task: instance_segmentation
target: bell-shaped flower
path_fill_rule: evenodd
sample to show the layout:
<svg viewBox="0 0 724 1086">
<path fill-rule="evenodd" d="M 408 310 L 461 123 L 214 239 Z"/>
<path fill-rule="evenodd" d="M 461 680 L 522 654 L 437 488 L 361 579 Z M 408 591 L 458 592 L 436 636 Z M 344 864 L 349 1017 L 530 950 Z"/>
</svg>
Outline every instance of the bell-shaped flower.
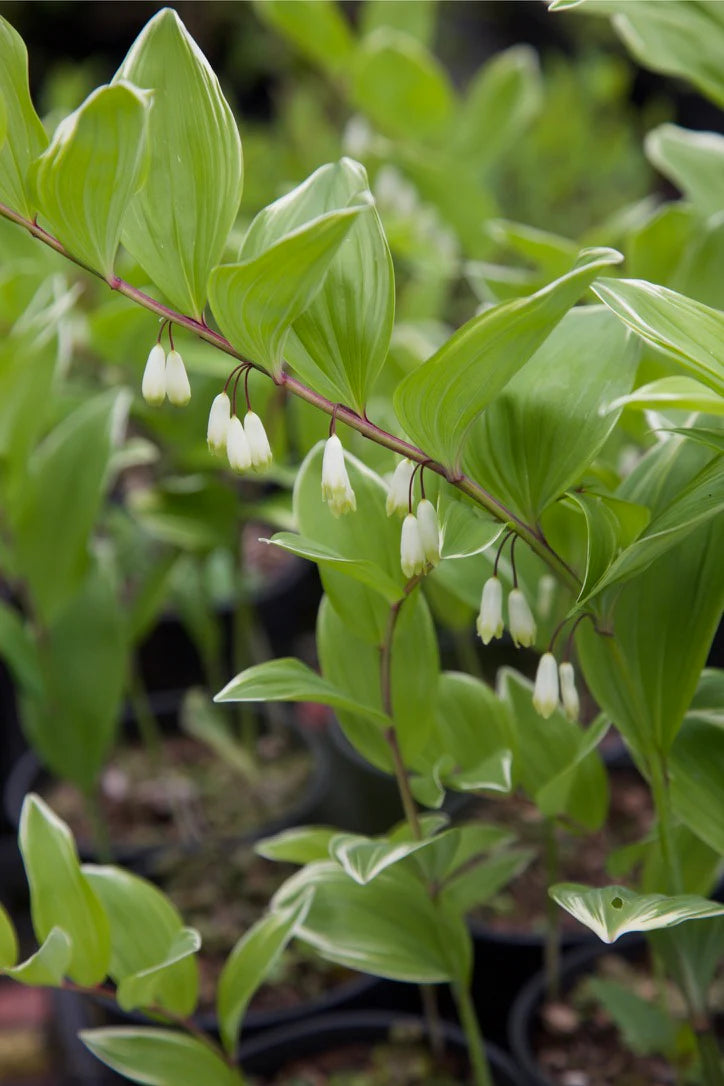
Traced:
<svg viewBox="0 0 724 1086">
<path fill-rule="evenodd" d="M 576 688 L 574 666 L 569 662 L 562 662 L 559 667 L 560 693 L 563 707 L 568 720 L 574 722 L 578 721 L 580 710 L 580 699 Z"/>
<path fill-rule="evenodd" d="M 183 360 L 179 352 L 172 348 L 167 357 L 165 374 L 167 395 L 171 404 L 178 407 L 185 406 L 191 399 L 191 388 Z"/>
<path fill-rule="evenodd" d="M 482 593 L 480 611 L 476 623 L 477 632 L 484 644 L 488 644 L 493 638 L 501 638 L 504 629 L 503 616 L 503 595 L 501 582 L 497 576 L 492 576 L 485 582 Z"/>
<path fill-rule="evenodd" d="M 229 397 L 226 392 L 222 391 L 213 400 L 210 411 L 207 429 L 207 441 L 209 449 L 213 452 L 218 454 L 223 452 L 226 448 L 228 430 L 231 417 L 231 405 Z"/>
<path fill-rule="evenodd" d="M 403 459 L 396 467 L 390 482 L 390 486 L 386 501 L 386 511 L 388 517 L 396 513 L 406 515 L 409 510 L 409 502 L 410 484 L 415 465 L 410 459 Z"/>
<path fill-rule="evenodd" d="M 334 434 L 328 438 L 324 448 L 322 470 L 322 498 L 329 506 L 330 511 L 335 517 L 355 511 L 356 507 L 356 498 L 348 477 L 344 457 L 344 452 L 340 439 Z"/>
<path fill-rule="evenodd" d="M 165 399 L 167 390 L 166 371 L 166 359 L 165 352 L 160 343 L 156 343 L 149 353 L 143 376 L 141 389 L 144 400 L 152 406 L 159 406 Z"/>
<path fill-rule="evenodd" d="M 552 653 L 546 651 L 540 659 L 536 675 L 533 697 L 533 704 L 537 712 L 546 719 L 552 715 L 558 705 L 559 697 L 559 679 L 557 663 Z"/>
<path fill-rule="evenodd" d="M 252 464 L 255 469 L 265 469 L 272 463 L 272 452 L 264 426 L 259 416 L 251 411 L 247 411 L 244 420 L 244 430 L 249 446 Z"/>
<path fill-rule="evenodd" d="M 230 467 L 237 473 L 242 473 L 252 466 L 251 453 L 245 431 L 240 419 L 235 414 L 230 420 L 227 430 L 226 449 Z"/>
<path fill-rule="evenodd" d="M 401 536 L 401 566 L 403 574 L 409 579 L 425 571 L 426 565 L 425 555 L 417 517 L 413 514 L 407 514 L 403 521 Z"/>
<path fill-rule="evenodd" d="M 419 532 L 426 561 L 432 566 L 436 566 L 440 560 L 440 529 L 436 510 L 432 502 L 423 498 L 418 504 L 416 512 Z"/>
<path fill-rule="evenodd" d="M 508 597 L 508 616 L 510 633 L 516 647 L 528 647 L 534 644 L 536 635 L 536 623 L 525 596 L 519 588 L 513 588 Z"/>
</svg>

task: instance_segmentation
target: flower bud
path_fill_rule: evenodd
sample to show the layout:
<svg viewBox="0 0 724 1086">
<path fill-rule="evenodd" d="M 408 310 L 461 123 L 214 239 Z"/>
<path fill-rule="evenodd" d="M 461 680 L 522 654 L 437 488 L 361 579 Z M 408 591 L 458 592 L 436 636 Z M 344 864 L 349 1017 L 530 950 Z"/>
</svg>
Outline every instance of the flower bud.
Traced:
<svg viewBox="0 0 724 1086">
<path fill-rule="evenodd" d="M 403 459 L 396 467 L 391 480 L 386 502 L 386 511 L 388 517 L 395 513 L 406 514 L 409 510 L 409 496 L 410 482 L 416 465 L 408 459 Z"/>
<path fill-rule="evenodd" d="M 166 360 L 164 350 L 160 343 L 156 343 L 150 352 L 144 371 L 141 390 L 144 400 L 152 406 L 158 406 L 163 403 L 166 396 L 167 387 L 166 378 Z"/>
<path fill-rule="evenodd" d="M 480 610 L 476 624 L 477 631 L 484 644 L 488 644 L 493 638 L 501 638 L 504 629 L 502 607 L 503 599 L 501 582 L 497 576 L 493 576 L 486 581 L 483 587 Z"/>
<path fill-rule="evenodd" d="M 440 532 L 437 514 L 435 507 L 428 499 L 422 499 L 418 504 L 416 513 L 418 525 L 424 556 L 427 562 L 434 566 L 440 562 Z"/>
<path fill-rule="evenodd" d="M 540 659 L 536 675 L 533 697 L 533 704 L 537 712 L 546 719 L 552 715 L 558 705 L 559 689 L 558 669 L 555 658 L 552 653 L 546 651 Z"/>
<path fill-rule="evenodd" d="M 328 503 L 330 511 L 335 517 L 355 511 L 356 507 L 356 499 L 350 483 L 345 464 L 343 447 L 337 435 L 333 434 L 328 438 L 324 449 L 322 469 L 322 500 Z"/>
<path fill-rule="evenodd" d="M 412 514 L 408 514 L 404 519 L 402 526 L 401 539 L 401 570 L 408 579 L 424 572 L 426 565 L 425 556 L 417 518 Z"/>
<path fill-rule="evenodd" d="M 525 597 L 520 589 L 514 588 L 510 593 L 508 599 L 508 617 L 511 636 L 516 647 L 528 647 L 534 644 L 536 635 L 536 624 L 529 606 Z"/>
<path fill-rule="evenodd" d="M 571 722 L 575 722 L 579 719 L 580 705 L 580 699 L 575 684 L 575 674 L 573 666 L 570 662 L 562 662 L 559 667 L 559 674 L 561 698 L 566 717 Z"/>
<path fill-rule="evenodd" d="M 213 399 L 210 411 L 207 429 L 207 442 L 210 450 L 218 454 L 223 452 L 226 448 L 227 436 L 231 415 L 231 405 L 230 400 L 226 392 L 222 392 Z"/>
<path fill-rule="evenodd" d="M 250 468 L 252 463 L 249 445 L 242 423 L 236 415 L 230 419 L 227 430 L 226 449 L 230 467 L 237 473 L 242 473 Z"/>
<path fill-rule="evenodd" d="M 249 446 L 252 465 L 255 469 L 265 469 L 272 463 L 272 452 L 264 426 L 259 416 L 252 411 L 248 411 L 244 420 L 244 430 Z"/>
<path fill-rule="evenodd" d="M 171 404 L 178 407 L 185 406 L 191 399 L 191 388 L 182 357 L 178 351 L 172 348 L 167 357 L 165 374 L 167 395 Z"/>
</svg>

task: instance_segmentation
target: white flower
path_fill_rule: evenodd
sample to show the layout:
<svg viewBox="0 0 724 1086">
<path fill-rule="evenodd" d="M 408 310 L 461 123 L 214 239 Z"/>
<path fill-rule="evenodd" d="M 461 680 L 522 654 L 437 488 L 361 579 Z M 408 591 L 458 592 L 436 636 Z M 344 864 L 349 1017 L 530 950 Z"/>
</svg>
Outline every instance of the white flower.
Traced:
<svg viewBox="0 0 724 1086">
<path fill-rule="evenodd" d="M 329 437 L 324 448 L 322 471 L 322 499 L 329 504 L 330 512 L 336 517 L 356 510 L 356 499 L 350 483 L 345 464 L 343 446 L 335 433 Z"/>
<path fill-rule="evenodd" d="M 546 719 L 552 715 L 558 705 L 559 689 L 558 669 L 555 658 L 552 653 L 546 651 L 541 658 L 538 665 L 533 696 L 533 704 L 537 712 Z"/>
<path fill-rule="evenodd" d="M 166 396 L 167 387 L 166 380 L 166 362 L 164 348 L 158 342 L 150 351 L 143 375 L 141 388 L 143 397 L 148 404 L 155 406 L 162 404 Z"/>
<path fill-rule="evenodd" d="M 514 588 L 510 593 L 508 599 L 508 617 L 511 636 L 516 647 L 529 647 L 534 643 L 536 635 L 536 623 L 526 599 L 520 589 Z"/>
<path fill-rule="evenodd" d="M 401 568 L 405 576 L 409 579 L 425 571 L 426 563 L 422 540 L 416 515 L 408 514 L 404 519 L 402 526 L 401 539 Z"/>
<path fill-rule="evenodd" d="M 480 610 L 476 624 L 477 631 L 484 644 L 488 644 L 493 638 L 501 638 L 504 629 L 502 607 L 503 596 L 502 591 L 502 584 L 497 576 L 492 576 L 485 582 L 482 593 Z"/>
<path fill-rule="evenodd" d="M 179 352 L 174 349 L 169 352 L 166 361 L 165 377 L 167 394 L 170 402 L 173 406 L 185 406 L 191 399 L 191 388 L 182 357 Z"/>
<path fill-rule="evenodd" d="M 540 577 L 538 584 L 538 592 L 536 604 L 538 614 L 540 618 L 545 620 L 551 615 L 557 586 L 557 582 L 553 576 L 549 574 L 545 574 Z"/>
<path fill-rule="evenodd" d="M 562 662 L 559 667 L 559 674 L 561 698 L 566 717 L 569 721 L 574 722 L 578 720 L 580 709 L 580 699 L 575 684 L 575 674 L 573 666 L 570 662 Z"/>
<path fill-rule="evenodd" d="M 260 417 L 252 411 L 248 411 L 244 420 L 244 429 L 250 450 L 252 466 L 258 469 L 268 468 L 272 461 L 272 453 L 266 432 Z"/>
<path fill-rule="evenodd" d="M 440 562 L 440 532 L 437 513 L 433 504 L 428 499 L 422 499 L 417 505 L 417 514 L 418 528 L 426 561 L 434 566 Z"/>
<path fill-rule="evenodd" d="M 249 469 L 252 464 L 250 447 L 242 423 L 236 415 L 230 419 L 227 430 L 226 449 L 230 466 L 236 473 L 241 473 Z"/>
<path fill-rule="evenodd" d="M 226 449 L 227 436 L 231 415 L 231 405 L 230 400 L 226 392 L 222 392 L 213 399 L 210 411 L 207 429 L 207 442 L 210 450 L 218 454 Z"/>
<path fill-rule="evenodd" d="M 406 514 L 409 510 L 409 491 L 412 474 L 415 469 L 415 464 L 408 459 L 403 459 L 396 467 L 391 480 L 386 502 L 386 510 L 388 517 L 396 513 Z"/>
</svg>

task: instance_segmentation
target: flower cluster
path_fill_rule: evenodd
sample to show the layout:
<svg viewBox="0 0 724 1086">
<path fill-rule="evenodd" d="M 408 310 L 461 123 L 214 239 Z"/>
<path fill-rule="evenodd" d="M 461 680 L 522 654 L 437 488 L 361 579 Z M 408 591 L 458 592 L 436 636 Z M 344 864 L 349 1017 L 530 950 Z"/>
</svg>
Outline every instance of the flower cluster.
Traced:
<svg viewBox="0 0 724 1086">
<path fill-rule="evenodd" d="M 573 665 L 569 662 L 565 661 L 558 665 L 553 655 L 550 651 L 543 654 L 538 664 L 533 697 L 533 704 L 539 714 L 547 719 L 559 707 L 559 698 L 568 721 L 577 722 L 580 710 L 580 702 L 575 683 L 575 675 Z"/>
<path fill-rule="evenodd" d="M 147 403 L 153 406 L 160 406 L 167 397 L 172 405 L 181 407 L 189 403 L 191 396 L 191 388 L 183 360 L 179 352 L 172 348 L 167 356 L 161 343 L 157 342 L 149 353 L 142 380 L 142 394 Z"/>
<path fill-rule="evenodd" d="M 251 409 L 247 410 L 243 423 L 232 408 L 232 402 L 225 390 L 216 396 L 211 406 L 207 429 L 207 442 L 210 450 L 218 455 L 226 454 L 231 469 L 237 473 L 242 473 L 250 469 L 263 470 L 272 463 L 272 453 L 269 441 L 261 419 Z"/>
<path fill-rule="evenodd" d="M 503 612 L 503 594 L 502 585 L 498 577 L 495 575 L 487 580 L 483 588 L 480 611 L 476 623 L 477 631 L 484 644 L 488 644 L 493 638 L 501 638 L 504 629 Z M 527 601 L 521 590 L 515 586 L 510 592 L 508 598 L 508 623 L 511 636 L 516 647 L 529 647 L 534 644 L 537 630 L 535 620 Z"/>
<path fill-rule="evenodd" d="M 440 562 L 440 534 L 437 513 L 432 503 L 424 498 L 418 502 L 416 515 L 409 511 L 403 520 L 401 538 L 401 567 L 404 574 L 408 579 L 426 572 L 430 568 L 434 567 Z"/>
</svg>

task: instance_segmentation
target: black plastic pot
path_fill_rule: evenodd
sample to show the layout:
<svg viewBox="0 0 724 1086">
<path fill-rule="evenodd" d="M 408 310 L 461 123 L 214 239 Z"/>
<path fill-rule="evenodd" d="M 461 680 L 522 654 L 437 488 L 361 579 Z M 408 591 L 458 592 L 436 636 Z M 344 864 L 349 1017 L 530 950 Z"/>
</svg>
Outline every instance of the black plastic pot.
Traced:
<svg viewBox="0 0 724 1086">
<path fill-rule="evenodd" d="M 524 1086 L 553 1086 L 550 1079 L 545 1076 L 539 1066 L 535 1054 L 534 1037 L 545 996 L 546 982 L 543 972 L 530 979 L 520 991 L 511 1008 L 508 1026 L 509 1045 L 515 1061 L 522 1071 Z M 581 947 L 565 955 L 561 964 L 561 991 L 565 995 L 581 977 L 590 972 L 600 958 L 610 952 L 633 959 L 643 955 L 646 945 L 645 938 L 637 933 L 619 939 L 613 947 L 596 939 L 594 945 Z"/>
<path fill-rule="evenodd" d="M 374 1045 L 385 1041 L 393 1027 L 423 1028 L 420 1018 L 386 1012 L 369 1011 L 331 1015 L 309 1019 L 287 1028 L 265 1032 L 240 1047 L 240 1064 L 245 1073 L 268 1076 L 277 1074 L 296 1059 L 312 1056 L 346 1045 Z M 523 1086 L 523 1081 L 509 1058 L 495 1046 L 489 1045 L 487 1049 L 495 1086 Z M 445 1040 L 450 1049 L 464 1057 L 466 1050 L 465 1037 L 457 1026 L 444 1022 L 443 1027 Z"/>
</svg>

